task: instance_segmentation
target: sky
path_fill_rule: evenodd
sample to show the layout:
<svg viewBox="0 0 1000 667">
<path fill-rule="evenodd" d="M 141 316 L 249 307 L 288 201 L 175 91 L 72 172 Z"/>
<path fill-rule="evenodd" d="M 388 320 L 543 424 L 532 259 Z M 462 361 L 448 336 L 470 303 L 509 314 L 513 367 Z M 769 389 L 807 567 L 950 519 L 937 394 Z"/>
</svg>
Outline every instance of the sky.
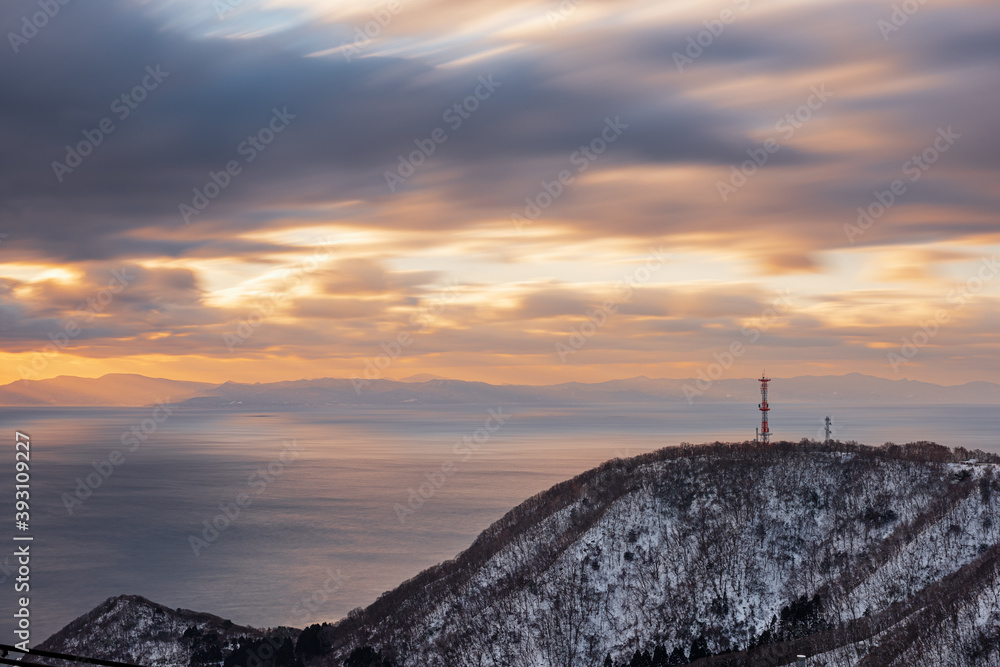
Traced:
<svg viewBox="0 0 1000 667">
<path fill-rule="evenodd" d="M 640 375 L 670 378 L 862 373 L 951 384 L 996 379 L 998 369 L 1000 205 L 1000 13 L 991 1 L 615 0 L 397 0 L 387 3 L 352 0 L 7 0 L 0 9 L 0 137 L 0 382 L 115 372 L 211 382 L 261 382 L 320 377 L 403 378 L 422 373 L 497 383 L 593 382 Z"/>
</svg>

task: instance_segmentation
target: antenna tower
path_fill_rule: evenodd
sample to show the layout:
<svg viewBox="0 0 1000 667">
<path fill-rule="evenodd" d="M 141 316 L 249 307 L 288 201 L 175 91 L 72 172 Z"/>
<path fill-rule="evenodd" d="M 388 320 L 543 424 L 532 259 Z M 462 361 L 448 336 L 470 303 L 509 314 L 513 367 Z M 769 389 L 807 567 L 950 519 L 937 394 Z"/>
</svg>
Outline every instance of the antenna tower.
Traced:
<svg viewBox="0 0 1000 667">
<path fill-rule="evenodd" d="M 758 380 L 761 384 L 761 401 L 758 408 L 761 412 L 761 424 L 758 435 L 758 440 L 764 444 L 769 444 L 769 440 L 770 432 L 768 422 L 768 414 L 769 410 L 768 401 L 768 384 L 771 379 L 766 377 L 762 372 L 762 377 Z"/>
</svg>

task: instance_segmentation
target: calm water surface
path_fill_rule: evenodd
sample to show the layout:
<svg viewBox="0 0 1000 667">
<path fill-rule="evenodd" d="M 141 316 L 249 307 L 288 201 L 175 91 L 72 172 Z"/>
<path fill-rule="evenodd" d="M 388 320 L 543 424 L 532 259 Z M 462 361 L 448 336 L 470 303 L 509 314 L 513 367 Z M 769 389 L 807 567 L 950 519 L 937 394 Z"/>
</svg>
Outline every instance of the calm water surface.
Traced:
<svg viewBox="0 0 1000 667">
<path fill-rule="evenodd" d="M 503 407 L 506 422 L 473 451 L 465 446 L 456 454 L 455 443 L 474 436 L 489 416 L 485 407 L 377 409 L 337 408 L 321 412 L 225 412 L 177 409 L 131 453 L 121 437 L 152 416 L 152 409 L 0 409 L 0 425 L 12 437 L 17 429 L 32 436 L 32 640 L 36 643 L 113 594 L 139 594 L 166 605 L 216 613 L 235 622 L 265 627 L 335 620 L 432 564 L 449 559 L 468 546 L 479 532 L 523 499 L 614 456 L 627 456 L 686 441 L 743 440 L 752 437 L 757 415 L 753 405 L 698 404 L 660 407 Z M 839 439 L 873 443 L 930 440 L 1000 453 L 995 406 L 841 407 L 832 414 Z M 779 438 L 821 437 L 824 411 L 806 406 L 791 406 L 772 411 L 772 428 Z M 126 457 L 88 498 L 67 510 L 66 499 L 117 448 Z M 447 460 L 456 469 L 423 505 L 401 521 L 393 506 L 405 506 L 411 490 L 427 489 Z M 229 525 L 195 551 L 190 536 L 205 538 L 205 525 L 221 515 L 220 504 L 232 509 L 241 493 L 251 501 Z M 13 609 L 15 597 L 11 579 L 0 568 L 2 609 Z M 3 492 L 0 505 L 12 520 L 12 493 Z M 281 463 L 282 451 L 294 440 L 297 458 Z M 12 626 L 4 612 L 0 630 L 9 640 Z M 5 548 L 0 563 L 10 568 L 14 560 Z"/>
</svg>

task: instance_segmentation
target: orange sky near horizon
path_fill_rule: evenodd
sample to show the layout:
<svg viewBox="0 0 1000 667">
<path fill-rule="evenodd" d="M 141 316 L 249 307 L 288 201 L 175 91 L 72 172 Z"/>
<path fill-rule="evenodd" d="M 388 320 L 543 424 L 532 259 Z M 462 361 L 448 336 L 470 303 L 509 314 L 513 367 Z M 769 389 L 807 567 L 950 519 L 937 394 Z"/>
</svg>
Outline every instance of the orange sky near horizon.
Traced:
<svg viewBox="0 0 1000 667">
<path fill-rule="evenodd" d="M 0 112 L 3 128 L 22 128 L 9 146 L 21 161 L 0 173 L 0 382 L 113 372 L 220 383 L 328 377 L 404 377 L 421 373 L 497 383 L 593 382 L 635 376 L 691 378 L 717 364 L 726 378 L 860 373 L 949 384 L 995 379 L 998 369 L 1000 190 L 996 186 L 1000 138 L 996 120 L 999 29 L 988 4 L 971 0 L 925 5 L 903 21 L 882 3 L 727 0 L 709 3 L 640 0 L 549 3 L 411 0 L 389 8 L 358 1 L 247 0 L 223 16 L 194 0 L 160 4 L 117 0 L 102 8 L 74 6 L 20 48 L 0 76 L 0 87 L 17 99 Z M 110 117 L 114 131 L 97 130 Z"/>
</svg>

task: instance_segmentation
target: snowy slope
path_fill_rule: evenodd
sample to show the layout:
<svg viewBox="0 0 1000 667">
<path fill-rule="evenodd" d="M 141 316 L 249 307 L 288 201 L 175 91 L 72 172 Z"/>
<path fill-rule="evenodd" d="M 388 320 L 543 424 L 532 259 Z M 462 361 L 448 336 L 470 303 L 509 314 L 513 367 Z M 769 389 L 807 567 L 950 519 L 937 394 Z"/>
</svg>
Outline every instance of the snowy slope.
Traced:
<svg viewBox="0 0 1000 667">
<path fill-rule="evenodd" d="M 332 626 L 313 626 L 298 637 L 297 654 L 261 666 L 439 667 L 657 666 L 670 664 L 763 666 L 793 664 L 798 653 L 810 656 L 809 667 L 1000 666 L 1000 458 L 923 443 L 882 448 L 802 442 L 759 446 L 751 443 L 686 446 L 607 463 L 525 501 L 481 534 L 467 551 L 418 575 Z M 263 637 L 263 631 L 235 627 L 215 617 L 162 607 L 138 597 L 111 599 L 49 640 L 44 647 L 154 665 L 240 665 L 239 652 L 230 656 L 238 636 Z"/>
<path fill-rule="evenodd" d="M 324 664 L 337 665 L 357 646 L 370 643 L 385 657 L 406 665 L 597 665 L 610 655 L 614 665 L 627 664 L 636 651 L 653 651 L 656 645 L 690 654 L 693 642 L 703 640 L 714 654 L 741 652 L 754 644 L 756 658 L 744 656 L 728 664 L 781 664 L 793 649 L 815 654 L 851 642 L 838 636 L 837 628 L 862 634 L 880 632 L 884 643 L 892 632 L 853 623 L 858 619 L 891 623 L 882 613 L 982 559 L 996 558 L 1000 491 L 994 466 L 948 463 L 940 449 L 914 447 L 889 451 L 843 446 L 834 451 L 785 443 L 766 450 L 753 445 L 711 446 L 682 451 L 666 450 L 627 461 L 614 461 L 528 501 L 483 534 L 469 552 L 410 581 L 328 633 L 333 650 Z M 978 597 L 954 601 L 982 627 L 996 629 L 997 580 L 994 574 Z M 960 663 L 920 661 L 925 650 L 916 650 L 869 664 L 931 665 Z M 896 609 L 894 626 L 921 621 Z M 924 636 L 920 640 L 945 645 L 953 639 Z M 856 649 L 850 658 L 828 664 L 857 664 Z M 822 637 L 826 645 L 803 642 L 807 636 Z"/>
<path fill-rule="evenodd" d="M 135 595 L 122 595 L 107 600 L 93 610 L 73 621 L 37 648 L 67 654 L 120 661 L 151 667 L 164 667 L 197 663 L 198 650 L 208 653 L 205 657 L 212 658 L 231 652 L 238 637 L 262 638 L 264 631 L 238 625 L 213 615 L 180 609 L 174 610 Z"/>
</svg>

